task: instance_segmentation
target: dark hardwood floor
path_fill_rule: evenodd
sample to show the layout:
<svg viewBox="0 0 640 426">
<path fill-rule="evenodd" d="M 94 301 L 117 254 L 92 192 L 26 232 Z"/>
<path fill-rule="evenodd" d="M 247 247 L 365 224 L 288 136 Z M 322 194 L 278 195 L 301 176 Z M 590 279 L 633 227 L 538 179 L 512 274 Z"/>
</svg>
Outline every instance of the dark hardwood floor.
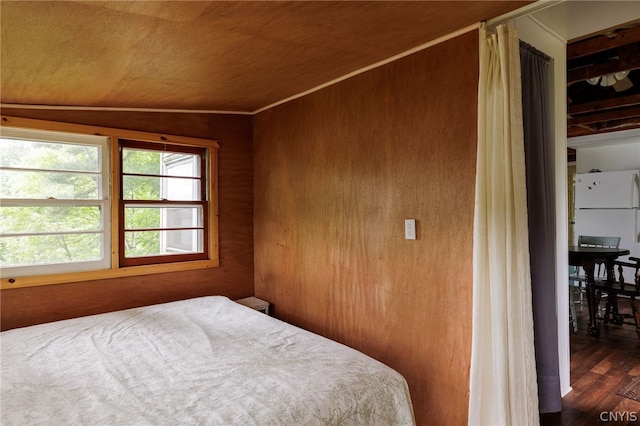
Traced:
<svg viewBox="0 0 640 426">
<path fill-rule="evenodd" d="M 600 320 L 601 335 L 597 339 L 587 334 L 588 311 L 585 303 L 584 309 L 577 308 L 579 327 L 578 333 L 571 332 L 571 343 L 570 382 L 573 389 L 563 399 L 563 409 L 561 413 L 545 414 L 541 416 L 541 425 L 550 426 L 581 425 L 640 425 L 640 403 L 615 394 L 636 376 L 640 376 L 640 340 L 632 325 L 603 324 Z M 630 313 L 628 300 L 621 300 L 620 311 L 624 313 Z"/>
</svg>

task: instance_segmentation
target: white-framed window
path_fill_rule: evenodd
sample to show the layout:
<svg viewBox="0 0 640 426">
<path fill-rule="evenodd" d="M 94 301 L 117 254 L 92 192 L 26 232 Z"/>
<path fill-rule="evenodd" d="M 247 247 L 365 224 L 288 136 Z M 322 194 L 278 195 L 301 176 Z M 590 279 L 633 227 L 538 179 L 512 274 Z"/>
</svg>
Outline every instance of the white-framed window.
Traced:
<svg viewBox="0 0 640 426">
<path fill-rule="evenodd" d="M 109 137 L 9 127 L 3 127 L 0 133 L 0 277 L 14 277 L 85 271 L 110 268 L 111 243 L 110 234 L 111 210 L 109 196 Z"/>
</svg>

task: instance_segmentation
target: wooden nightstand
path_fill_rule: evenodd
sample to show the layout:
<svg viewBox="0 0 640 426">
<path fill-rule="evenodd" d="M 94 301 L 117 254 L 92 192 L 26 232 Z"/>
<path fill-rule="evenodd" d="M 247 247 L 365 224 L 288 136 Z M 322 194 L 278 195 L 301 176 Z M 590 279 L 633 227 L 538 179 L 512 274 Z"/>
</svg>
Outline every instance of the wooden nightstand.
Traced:
<svg viewBox="0 0 640 426">
<path fill-rule="evenodd" d="M 234 301 L 238 303 L 269 315 L 269 311 L 270 303 L 261 299 L 254 297 L 249 297 L 240 299 Z"/>
</svg>

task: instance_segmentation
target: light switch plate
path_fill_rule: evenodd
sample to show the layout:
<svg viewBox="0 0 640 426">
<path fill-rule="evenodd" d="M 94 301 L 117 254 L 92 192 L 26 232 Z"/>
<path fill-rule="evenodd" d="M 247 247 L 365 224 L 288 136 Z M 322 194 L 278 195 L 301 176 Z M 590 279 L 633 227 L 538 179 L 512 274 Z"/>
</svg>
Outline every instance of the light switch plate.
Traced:
<svg viewBox="0 0 640 426">
<path fill-rule="evenodd" d="M 405 219 L 405 239 L 410 240 L 416 240 L 416 223 L 415 219 Z"/>
</svg>

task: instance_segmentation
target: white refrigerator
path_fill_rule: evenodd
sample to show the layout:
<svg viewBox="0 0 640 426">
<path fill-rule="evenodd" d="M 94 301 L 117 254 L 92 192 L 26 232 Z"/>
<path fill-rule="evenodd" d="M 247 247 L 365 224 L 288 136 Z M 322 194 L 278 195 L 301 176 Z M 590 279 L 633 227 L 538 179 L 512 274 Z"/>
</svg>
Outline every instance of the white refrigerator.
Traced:
<svg viewBox="0 0 640 426">
<path fill-rule="evenodd" d="M 576 244 L 578 236 L 583 235 L 621 237 L 620 247 L 631 250 L 631 256 L 640 257 L 640 182 L 640 170 L 626 170 L 624 171 L 586 173 L 576 175 L 575 194 L 575 226 Z"/>
</svg>

